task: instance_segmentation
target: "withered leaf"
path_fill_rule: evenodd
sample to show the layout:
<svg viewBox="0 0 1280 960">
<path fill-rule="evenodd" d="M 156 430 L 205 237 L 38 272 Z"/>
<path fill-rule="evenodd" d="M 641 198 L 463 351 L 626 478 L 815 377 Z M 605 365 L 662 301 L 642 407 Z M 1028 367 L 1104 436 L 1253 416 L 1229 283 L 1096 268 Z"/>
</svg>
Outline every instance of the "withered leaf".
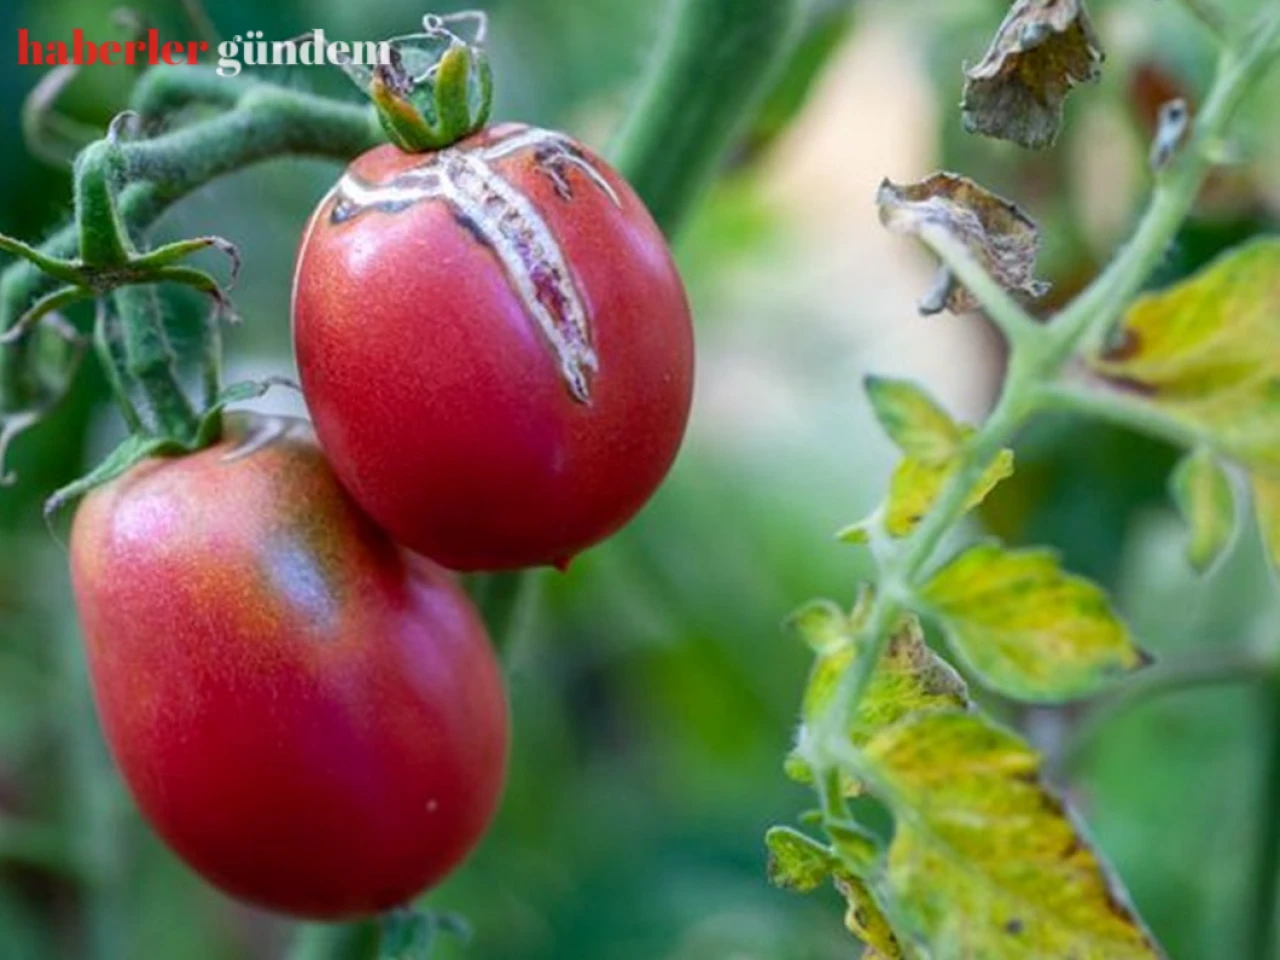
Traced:
<svg viewBox="0 0 1280 960">
<path fill-rule="evenodd" d="M 1053 144 L 1061 125 L 1065 98 L 1074 85 L 1098 80 L 1104 55 L 1083 0 L 1016 0 L 983 60 L 967 70 L 962 106 L 965 127 L 969 132 L 1011 141 L 1030 149 L 1042 149 Z"/>
<path fill-rule="evenodd" d="M 958 240 L 995 281 L 1013 294 L 1032 299 L 1040 297 L 1048 291 L 1050 285 L 1035 278 L 1035 267 L 1040 245 L 1040 234 L 1035 222 L 1015 204 L 992 193 L 965 177 L 940 171 L 915 184 L 897 185 L 886 179 L 880 186 L 877 198 L 882 223 L 893 232 L 920 235 L 931 229 L 940 229 Z M 960 283 L 950 283 L 934 306 L 959 314 L 978 310 L 982 304 Z M 929 304 L 922 304 L 922 311 L 933 312 Z"/>
</svg>

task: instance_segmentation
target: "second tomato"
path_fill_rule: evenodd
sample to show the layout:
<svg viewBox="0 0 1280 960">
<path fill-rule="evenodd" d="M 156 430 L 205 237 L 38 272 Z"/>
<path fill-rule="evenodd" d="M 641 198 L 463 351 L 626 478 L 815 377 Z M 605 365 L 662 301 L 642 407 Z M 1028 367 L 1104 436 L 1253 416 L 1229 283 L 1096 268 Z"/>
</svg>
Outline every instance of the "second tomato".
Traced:
<svg viewBox="0 0 1280 960">
<path fill-rule="evenodd" d="M 565 136 L 522 126 L 497 127 L 439 153 L 415 155 L 384 145 L 357 159 L 315 212 L 304 239 L 295 276 L 293 315 L 299 371 L 320 440 L 341 479 L 365 510 L 403 544 L 457 570 L 491 570 L 564 563 L 617 530 L 646 503 L 666 475 L 681 444 L 691 405 L 694 346 L 687 297 L 662 235 L 636 195 L 604 162 Z"/>
</svg>

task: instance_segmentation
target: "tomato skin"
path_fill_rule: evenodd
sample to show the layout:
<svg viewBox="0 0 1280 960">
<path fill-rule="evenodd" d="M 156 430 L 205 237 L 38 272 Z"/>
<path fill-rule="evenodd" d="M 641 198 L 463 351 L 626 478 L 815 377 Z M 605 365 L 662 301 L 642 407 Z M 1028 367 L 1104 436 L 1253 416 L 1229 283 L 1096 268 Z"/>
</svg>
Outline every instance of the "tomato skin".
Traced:
<svg viewBox="0 0 1280 960">
<path fill-rule="evenodd" d="M 410 155 L 386 145 L 362 155 L 316 211 L 302 242 L 294 283 L 293 321 L 299 373 L 320 440 L 337 474 L 363 508 L 401 543 L 455 570 L 493 570 L 563 563 L 618 530 L 646 503 L 666 476 L 683 439 L 692 400 L 694 353 L 688 300 L 664 239 L 643 205 L 620 176 L 583 148 L 561 137 L 574 162 L 547 162 L 547 148 L 516 151 L 485 161 L 503 183 L 525 199 L 546 228 L 568 271 L 569 289 L 540 288 L 544 304 L 561 307 L 576 294 L 583 310 L 596 369 L 581 368 L 586 396 L 581 396 L 517 284 L 500 244 L 503 217 L 514 217 L 517 231 L 532 222 L 476 181 L 471 209 L 441 196 L 396 204 L 391 187 L 460 156 L 476 159 L 521 137 L 556 136 L 514 125 L 489 130 L 439 155 Z M 537 283 L 558 272 L 556 255 L 546 264 L 517 271 Z M 368 195 L 354 205 L 343 190 L 352 179 Z"/>
<path fill-rule="evenodd" d="M 403 903 L 450 872 L 478 842 L 497 805 L 505 774 L 509 724 L 501 673 L 479 616 L 450 575 L 394 546 L 348 499 L 300 421 L 230 419 L 224 443 L 189 457 L 144 463 L 87 498 L 75 516 L 70 561 L 98 712 L 111 750 L 146 818 L 186 861 L 212 883 L 242 900 L 298 916 L 335 919 L 372 914 Z"/>
</svg>

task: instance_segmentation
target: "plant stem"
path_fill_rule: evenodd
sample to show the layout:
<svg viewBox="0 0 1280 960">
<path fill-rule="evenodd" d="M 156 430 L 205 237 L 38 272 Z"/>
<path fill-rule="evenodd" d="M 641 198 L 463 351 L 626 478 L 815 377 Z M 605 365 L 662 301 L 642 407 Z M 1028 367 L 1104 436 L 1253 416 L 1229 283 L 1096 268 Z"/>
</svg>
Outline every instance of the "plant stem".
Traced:
<svg viewBox="0 0 1280 960">
<path fill-rule="evenodd" d="M 287 954 L 288 960 L 373 960 L 378 949 L 379 933 L 376 922 L 366 921 L 346 925 L 308 924 L 300 926 Z"/>
<path fill-rule="evenodd" d="M 619 133 L 611 153 L 615 165 L 637 191 L 664 232 L 672 236 L 716 174 L 797 37 L 803 0 L 681 0 L 675 13 L 665 18 L 666 31 L 633 111 Z"/>
<path fill-rule="evenodd" d="M 1130 429 L 1136 432 L 1162 439 L 1176 446 L 1190 448 L 1197 446 L 1203 440 L 1194 431 L 1142 401 L 1140 397 L 1106 385 L 1092 386 L 1071 383 L 1057 382 L 1042 385 L 1037 392 L 1037 401 L 1041 406 L 1075 413 Z"/>
<path fill-rule="evenodd" d="M 981 302 L 987 315 L 1006 337 L 1012 349 L 1017 349 L 1026 342 L 1047 336 L 1046 328 L 1037 322 L 971 255 L 965 245 L 944 229 L 934 226 L 926 226 L 920 233 L 921 239 L 928 244 L 960 283 Z"/>
<path fill-rule="evenodd" d="M 188 441 L 194 437 L 199 427 L 199 417 L 183 391 L 176 368 L 176 359 L 165 331 L 155 287 L 148 285 L 123 287 L 112 296 L 117 306 L 123 338 L 123 358 L 129 379 L 138 384 L 146 396 L 156 422 L 152 425 L 156 432 L 181 441 Z"/>
<path fill-rule="evenodd" d="M 1120 716 L 1143 704 L 1164 696 L 1207 687 L 1237 684 L 1268 683 L 1275 666 L 1273 657 L 1251 648 L 1245 648 L 1169 662 L 1139 674 L 1109 697 L 1092 706 L 1075 729 L 1059 763 L 1064 773 L 1069 773 L 1078 767 L 1101 732 Z"/>
<path fill-rule="evenodd" d="M 1241 53 L 1225 49 L 1219 62 L 1218 77 L 1196 121 L 1193 135 L 1174 164 L 1159 174 L 1151 203 L 1128 245 L 1117 256 L 1109 268 L 1054 321 L 1052 330 L 1064 357 L 1079 347 L 1095 351 L 1161 260 L 1197 200 L 1202 185 L 1212 165 L 1216 147 L 1241 101 L 1280 52 L 1280 3 L 1271 3 Z"/>
<path fill-rule="evenodd" d="M 174 203 L 219 177 L 276 156 L 301 155 L 347 160 L 383 140 L 372 109 L 338 103 L 324 98 L 263 83 L 241 83 L 227 88 L 238 92 L 234 110 L 152 139 L 122 144 L 126 176 L 133 181 L 116 198 L 121 219 L 130 236 L 138 237 Z M 25 261 L 10 265 L 0 276 L 0 332 L 10 328 L 32 300 L 51 288 L 55 281 Z M 24 409 L 37 384 L 33 382 L 35 364 L 25 362 L 38 338 L 37 334 L 0 351 L 0 412 Z M 166 103 L 208 100 L 208 71 L 176 68 L 164 71 L 153 83 L 151 96 Z M 78 232 L 74 224 L 55 233 L 39 249 L 48 256 L 64 258 L 78 254 Z"/>
</svg>

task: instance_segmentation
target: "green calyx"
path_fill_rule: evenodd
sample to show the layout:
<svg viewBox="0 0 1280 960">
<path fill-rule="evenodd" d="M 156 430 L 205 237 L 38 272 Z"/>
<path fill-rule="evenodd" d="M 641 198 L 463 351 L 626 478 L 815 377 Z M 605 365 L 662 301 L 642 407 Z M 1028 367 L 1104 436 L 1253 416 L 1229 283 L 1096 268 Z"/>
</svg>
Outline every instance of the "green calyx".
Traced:
<svg viewBox="0 0 1280 960">
<path fill-rule="evenodd" d="M 443 149 L 481 130 L 490 119 L 493 95 L 493 73 L 484 44 L 488 18 L 481 12 L 471 12 L 445 17 L 430 15 L 424 19 L 424 32 L 388 40 L 389 59 L 371 68 L 350 62 L 343 65 L 344 70 L 373 100 L 381 123 L 390 140 L 406 152 L 417 153 Z M 448 28 L 450 24 L 467 21 L 475 23 L 475 41 L 467 42 Z"/>
</svg>

